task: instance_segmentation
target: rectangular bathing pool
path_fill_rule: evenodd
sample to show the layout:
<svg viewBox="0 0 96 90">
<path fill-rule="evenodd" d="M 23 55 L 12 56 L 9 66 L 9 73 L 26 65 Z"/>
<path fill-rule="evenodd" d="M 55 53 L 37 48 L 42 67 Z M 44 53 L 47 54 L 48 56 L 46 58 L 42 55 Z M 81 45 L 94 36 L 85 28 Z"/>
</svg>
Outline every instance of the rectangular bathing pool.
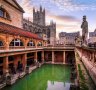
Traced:
<svg viewBox="0 0 96 90">
<path fill-rule="evenodd" d="M 70 66 L 64 65 L 59 65 L 55 64 L 57 65 L 45 64 L 43 65 L 39 68 L 38 68 L 32 72 L 32 73 L 17 81 L 14 85 L 10 86 L 7 86 L 1 90 L 69 90 L 70 86 L 70 76 L 71 70 Z"/>
</svg>

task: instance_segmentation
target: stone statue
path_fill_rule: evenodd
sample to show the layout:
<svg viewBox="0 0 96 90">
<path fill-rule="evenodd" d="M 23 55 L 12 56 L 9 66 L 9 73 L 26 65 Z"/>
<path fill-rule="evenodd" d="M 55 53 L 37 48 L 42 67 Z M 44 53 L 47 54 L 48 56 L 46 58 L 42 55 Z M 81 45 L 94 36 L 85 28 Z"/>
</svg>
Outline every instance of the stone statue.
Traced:
<svg viewBox="0 0 96 90">
<path fill-rule="evenodd" d="M 87 45 L 87 41 L 88 33 L 88 22 L 86 20 L 86 16 L 83 16 L 83 21 L 81 26 L 82 30 L 82 43 L 83 45 Z"/>
</svg>

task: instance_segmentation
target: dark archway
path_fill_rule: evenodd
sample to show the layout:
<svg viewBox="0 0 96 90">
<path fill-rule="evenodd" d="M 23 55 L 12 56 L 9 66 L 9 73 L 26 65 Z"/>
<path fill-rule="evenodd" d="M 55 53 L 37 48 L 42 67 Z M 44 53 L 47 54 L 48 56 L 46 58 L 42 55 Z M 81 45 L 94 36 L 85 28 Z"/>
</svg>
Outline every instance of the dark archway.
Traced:
<svg viewBox="0 0 96 90">
<path fill-rule="evenodd" d="M 0 40 L 0 46 L 4 46 L 3 42 Z"/>
<path fill-rule="evenodd" d="M 70 64 L 74 64 L 75 62 L 75 55 L 74 51 L 70 51 L 66 52 L 66 63 Z"/>
<path fill-rule="evenodd" d="M 9 67 L 9 73 L 12 74 L 16 74 L 16 69 L 14 65 L 14 56 L 10 56 L 8 57 Z"/>
<path fill-rule="evenodd" d="M 45 54 L 44 59 L 45 57 L 45 62 L 52 62 L 52 52 L 50 51 L 46 51 Z"/>
<path fill-rule="evenodd" d="M 61 51 L 57 51 L 53 54 L 55 54 L 55 62 L 63 62 L 63 52 Z"/>
<path fill-rule="evenodd" d="M 27 56 L 27 66 L 31 66 L 35 65 L 34 57 L 34 53 L 28 53 Z"/>
<path fill-rule="evenodd" d="M 42 52 L 37 52 L 38 59 L 37 59 L 41 64 L 42 60 Z"/>
<path fill-rule="evenodd" d="M 3 75 L 3 57 L 0 57 L 0 75 Z"/>
</svg>

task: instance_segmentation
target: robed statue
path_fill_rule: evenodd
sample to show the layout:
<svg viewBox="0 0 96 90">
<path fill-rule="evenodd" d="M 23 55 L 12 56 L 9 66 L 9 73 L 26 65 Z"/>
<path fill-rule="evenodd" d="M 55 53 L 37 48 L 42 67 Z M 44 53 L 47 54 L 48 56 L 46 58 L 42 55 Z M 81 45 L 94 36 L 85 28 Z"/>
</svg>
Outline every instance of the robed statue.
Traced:
<svg viewBox="0 0 96 90">
<path fill-rule="evenodd" d="M 86 20 L 86 16 L 83 16 L 83 21 L 81 26 L 82 30 L 82 43 L 83 45 L 87 45 L 87 41 L 88 33 L 88 22 Z"/>
</svg>

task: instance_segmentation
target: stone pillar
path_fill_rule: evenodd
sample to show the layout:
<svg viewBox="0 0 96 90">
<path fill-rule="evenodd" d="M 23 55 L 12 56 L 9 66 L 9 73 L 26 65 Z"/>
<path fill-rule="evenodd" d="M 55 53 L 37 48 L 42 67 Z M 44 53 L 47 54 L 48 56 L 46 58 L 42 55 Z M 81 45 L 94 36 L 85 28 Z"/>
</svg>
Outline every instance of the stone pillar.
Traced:
<svg viewBox="0 0 96 90">
<path fill-rule="evenodd" d="M 34 54 L 34 59 L 37 63 L 37 58 L 38 60 L 37 55 L 37 50 Z"/>
<path fill-rule="evenodd" d="M 94 52 L 94 61 L 96 64 L 96 52 Z"/>
<path fill-rule="evenodd" d="M 24 71 L 26 69 L 27 63 L 27 54 L 26 53 L 22 55 L 22 60 Z"/>
<path fill-rule="evenodd" d="M 35 40 L 35 47 L 38 48 L 37 43 L 38 45 L 38 41 Z"/>
<path fill-rule="evenodd" d="M 9 50 L 9 44 L 7 40 L 6 45 L 6 50 Z"/>
<path fill-rule="evenodd" d="M 52 51 L 52 63 L 54 63 L 54 51 Z"/>
<path fill-rule="evenodd" d="M 18 56 L 17 54 L 15 57 L 14 55 L 14 64 L 15 70 L 17 70 L 19 57 Z"/>
<path fill-rule="evenodd" d="M 44 51 L 42 51 L 42 62 L 44 62 Z"/>
<path fill-rule="evenodd" d="M 63 64 L 67 63 L 65 61 L 65 51 L 63 51 Z"/>
<path fill-rule="evenodd" d="M 95 55 L 93 51 L 92 53 L 92 63 L 94 66 L 94 62 L 95 60 L 94 61 L 95 57 L 94 59 Z"/>
<path fill-rule="evenodd" d="M 5 74 L 9 72 L 9 68 L 8 65 L 9 67 L 8 63 L 9 65 L 8 60 L 8 56 L 6 56 L 5 58 L 4 56 L 3 63 L 3 73 Z"/>
</svg>

